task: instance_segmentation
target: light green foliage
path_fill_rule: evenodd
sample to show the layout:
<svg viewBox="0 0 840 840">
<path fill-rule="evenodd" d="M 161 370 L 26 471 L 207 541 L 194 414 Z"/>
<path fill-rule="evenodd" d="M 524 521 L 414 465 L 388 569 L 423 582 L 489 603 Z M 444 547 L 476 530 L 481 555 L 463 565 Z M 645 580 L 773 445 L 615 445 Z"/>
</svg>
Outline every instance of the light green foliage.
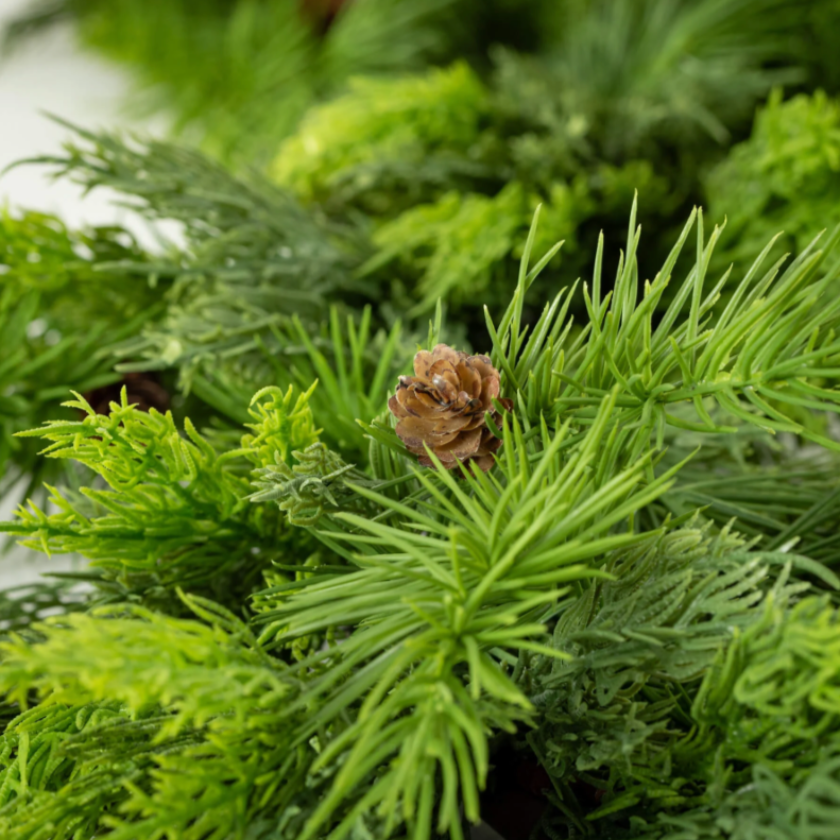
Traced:
<svg viewBox="0 0 840 840">
<path fill-rule="evenodd" d="M 396 270 L 411 283 L 409 293 L 419 312 L 433 305 L 438 296 L 448 299 L 475 334 L 480 330 L 480 316 L 470 304 L 478 299 L 493 306 L 506 299 L 515 285 L 515 265 L 535 202 L 546 204 L 545 247 L 560 237 L 568 242 L 562 260 L 573 273 L 584 268 L 580 256 L 595 247 L 599 230 L 607 230 L 608 244 L 613 247 L 634 188 L 648 195 L 645 224 L 658 233 L 669 231 L 673 213 L 701 197 L 701 176 L 745 123 L 757 101 L 774 83 L 798 77 L 790 54 L 803 39 L 804 13 L 778 0 L 696 0 L 629 0 L 623 4 L 595 1 L 517 5 L 523 17 L 534 14 L 537 49 L 532 55 L 508 49 L 492 49 L 489 71 L 481 81 L 462 64 L 394 80 L 361 81 L 334 101 L 314 108 L 297 132 L 281 146 L 273 171 L 278 182 L 292 187 L 306 202 L 316 201 L 337 218 L 356 219 L 360 210 L 370 218 L 375 252 L 362 268 L 362 277 L 389 282 Z M 557 273 L 549 270 L 542 278 L 541 291 L 547 290 Z M 667 242 L 656 242 L 649 248 L 658 260 Z"/>
<path fill-rule="evenodd" d="M 810 763 L 840 746 L 831 721 L 838 711 L 836 688 L 840 679 L 837 657 L 840 629 L 836 608 L 826 597 L 804 599 L 786 613 L 783 603 L 769 603 L 764 615 L 739 637 L 725 656 L 721 656 L 695 701 L 695 714 L 706 727 L 718 726 L 726 731 L 726 752 L 734 759 L 760 760 L 775 771 L 801 778 L 807 772 L 809 760 L 798 754 L 802 751 L 810 753 Z"/>
<path fill-rule="evenodd" d="M 247 425 L 254 434 L 242 436 L 242 446 L 246 457 L 259 467 L 273 463 L 288 462 L 293 451 L 298 448 L 305 448 L 316 443 L 321 430 L 315 429 L 309 401 L 317 385 L 313 385 L 307 392 L 296 395 L 291 385 L 285 393 L 276 386 L 268 386 L 255 394 L 251 401 L 250 413 L 256 422 Z"/>
<path fill-rule="evenodd" d="M 258 616 L 267 626 L 261 638 L 270 647 L 313 632 L 358 625 L 330 655 L 339 658 L 321 678 L 312 682 L 305 694 L 324 708 L 308 722 L 307 732 L 326 725 L 342 703 L 357 697 L 362 703 L 360 719 L 320 755 L 316 768 L 347 755 L 328 795 L 314 815 L 304 836 L 312 836 L 346 797 L 355 798 L 372 760 L 396 759 L 359 802 L 357 812 L 375 808 L 388 823 L 408 822 L 414 836 L 426 837 L 431 824 L 460 837 L 459 794 L 470 820 L 478 819 L 477 786 L 482 787 L 488 768 L 483 732 L 490 726 L 508 730 L 531 710 L 531 703 L 500 667 L 514 651 L 533 651 L 563 656 L 548 646 L 543 618 L 571 591 L 570 583 L 602 575 L 585 562 L 597 554 L 639 541 L 635 533 L 610 534 L 611 527 L 660 494 L 670 479 L 667 474 L 642 488 L 645 460 L 614 476 L 599 475 L 589 468 L 605 434 L 613 404 L 607 400 L 597 422 L 581 443 L 563 458 L 556 457 L 570 445 L 568 426 L 552 434 L 544 427 L 529 446 L 522 442 L 523 429 L 514 421 L 497 477 L 465 476 L 463 489 L 450 473 L 417 474 L 431 504 L 412 506 L 358 486 L 358 493 L 394 514 L 389 524 L 343 511 L 332 516 L 345 527 L 329 533 L 329 541 L 356 548 L 358 570 L 313 577 L 300 592 L 298 585 L 276 587 L 277 605 Z M 350 666 L 363 668 L 355 678 L 336 686 L 334 676 Z M 432 805 L 437 778 L 443 786 L 437 809 Z M 465 670 L 463 686 L 456 675 Z"/>
<path fill-rule="evenodd" d="M 75 837 L 80 824 L 89 831 L 111 828 L 115 837 L 166 836 L 157 832 L 181 830 L 190 839 L 203 837 L 210 826 L 218 836 L 243 829 L 245 817 L 270 803 L 282 809 L 286 784 L 297 779 L 303 754 L 278 749 L 292 734 L 277 727 L 287 716 L 287 701 L 294 693 L 294 685 L 271 658 L 257 648 L 246 625 L 216 605 L 184 595 L 187 606 L 213 626 L 194 620 L 176 620 L 140 608 L 103 610 L 93 615 L 75 615 L 57 625 L 42 625 L 45 641 L 32 647 L 20 641 L 5 643 L 3 687 L 24 704 L 32 690 L 49 702 L 23 714 L 6 735 L 7 777 L 11 780 L 12 807 L 0 812 L 4 836 L 14 840 Z M 87 668 L 88 650 L 95 648 L 109 665 L 94 672 Z M 158 792 L 166 802 L 163 812 L 148 813 L 148 803 Z M 45 793 L 28 796 L 27 786 Z M 169 659 L 159 657 L 164 646 L 169 652 Z"/>
<path fill-rule="evenodd" d="M 810 95 L 800 94 L 786 101 L 778 88 L 758 113 L 751 137 L 734 148 L 727 157 L 711 174 L 708 181 L 710 208 L 716 218 L 728 217 L 724 255 L 729 259 L 740 259 L 761 247 L 772 236 L 782 234 L 780 245 L 794 253 L 800 253 L 812 238 L 827 226 L 831 227 L 840 222 L 840 103 L 820 91 Z"/>
<path fill-rule="evenodd" d="M 837 268 L 828 256 L 836 245 L 837 231 L 828 239 L 825 251 L 816 250 L 816 241 L 782 272 L 782 260 L 764 268 L 769 245 L 744 274 L 723 311 L 714 310 L 724 283 L 731 282 L 728 271 L 708 289 L 705 281 L 719 228 L 705 242 L 702 215 L 694 212 L 661 270 L 641 287 L 635 255 L 641 232 L 632 213 L 626 250 L 619 263 L 613 290 L 602 296 L 603 247 L 597 252 L 591 287 L 582 289 L 590 322 L 574 334 L 565 319 L 569 298 L 564 289 L 545 309 L 527 337 L 521 323 L 525 295 L 537 272 L 523 270 L 513 301 L 497 327 L 487 313 L 488 327 L 493 337 L 493 361 L 503 373 L 503 390 L 516 393 L 519 409 L 533 417 L 548 409 L 562 417 L 571 416 L 584 425 L 593 422 L 605 395 L 617 388 L 622 432 L 632 459 L 649 446 L 653 437 L 661 447 L 668 427 L 703 432 L 735 432 L 737 427 L 712 420 L 707 404 L 715 404 L 726 414 L 771 433 L 794 432 L 836 451 L 837 441 L 796 421 L 798 407 L 838 413 L 837 365 L 840 346 L 835 335 L 840 322 L 840 298 L 836 294 Z M 682 249 L 696 222 L 696 261 L 655 327 L 654 310 L 670 282 Z M 691 405 L 688 418 L 681 413 Z"/>
<path fill-rule="evenodd" d="M 710 1 L 677 3 L 660 0 L 633 0 L 618 7 L 599 1 L 531 6 L 540 20 L 545 48 L 532 58 L 509 50 L 494 54 L 495 72 L 492 87 L 486 91 L 464 65 L 456 64 L 447 71 L 434 70 L 417 78 L 378 82 L 359 82 L 334 102 L 318 107 L 284 145 L 274 169 L 278 178 L 308 196 L 328 190 L 333 200 L 356 173 L 360 183 L 382 173 L 417 156 L 421 174 L 434 169 L 441 148 L 487 163 L 486 153 L 510 154 L 498 145 L 515 137 L 514 144 L 543 140 L 556 153 L 543 158 L 543 167 L 563 166 L 562 156 L 591 159 L 594 149 L 598 160 L 620 163 L 651 152 L 661 142 L 685 147 L 709 136 L 722 143 L 728 136 L 728 127 L 748 115 L 755 102 L 783 72 L 766 70 L 761 63 L 786 52 L 780 37 L 798 17 L 795 11 L 771 0 Z M 478 137 L 483 123 L 492 124 L 489 137 Z M 423 144 L 426 153 L 421 160 L 416 153 Z M 567 160 L 564 171 L 573 171 L 573 161 Z M 501 172 L 483 174 L 497 179 Z"/>
<path fill-rule="evenodd" d="M 44 452 L 49 458 L 72 459 L 101 476 L 108 488 L 84 487 L 78 492 L 52 489 L 50 501 L 59 511 L 48 515 L 35 504 L 20 508 L 18 521 L 1 527 L 35 550 L 60 553 L 78 552 L 106 571 L 106 579 L 116 579 L 137 592 L 183 585 L 211 587 L 214 592 L 232 580 L 246 592 L 257 583 L 265 564 L 291 545 L 304 550 L 304 543 L 284 535 L 280 517 L 248 504 L 250 485 L 247 462 L 259 467 L 289 457 L 293 448 L 310 446 L 318 439 L 305 393 L 295 397 L 291 388 L 284 394 L 269 388 L 254 397 L 252 432 L 242 438 L 242 447 L 218 453 L 187 419 L 182 434 L 170 413 L 142 412 L 129 403 L 124 389 L 121 404 L 111 403 L 109 415 L 98 415 L 82 397 L 65 404 L 86 414 L 80 421 L 52 421 L 42 428 L 22 434 L 51 442 Z"/>
<path fill-rule="evenodd" d="M 168 144 L 84 133 L 48 160 L 60 176 L 119 190 L 151 222 L 176 222 L 182 234 L 152 257 L 114 229 L 77 234 L 36 215 L 3 219 L 0 324 L 0 460 L 13 446 L 43 445 L 47 462 L 76 466 L 4 529 L 38 551 L 78 551 L 93 562 L 86 571 L 0 594 L 0 835 L 10 840 L 459 840 L 482 814 L 482 789 L 504 796 L 505 755 L 541 766 L 549 789 L 540 830 L 554 840 L 830 840 L 840 815 L 840 740 L 838 734 L 840 232 L 807 235 L 811 218 L 824 228 L 834 212 L 836 105 L 830 97 L 774 98 L 715 181 L 731 225 L 707 231 L 699 210 L 671 237 L 672 221 L 699 201 L 702 171 L 742 135 L 757 99 L 772 85 L 820 63 L 802 50 L 817 21 L 830 39 L 833 0 L 355 0 L 324 30 L 308 24 L 291 0 L 62 0 L 53 7 L 82 13 L 86 34 L 164 81 L 183 123 L 206 133 L 210 148 L 244 162 L 276 147 L 314 98 L 332 98 L 307 116 L 274 165 L 282 189 Z M 420 468 L 396 434 L 386 399 L 420 346 L 486 351 L 501 373 L 501 396 L 514 408 L 487 425 L 502 440 L 490 472 Z M 142 412 L 122 400 L 100 409 L 83 395 L 124 372 L 159 371 L 172 394 L 173 413 Z M 795 260 L 776 261 L 760 227 L 795 207 Z M 641 187 L 647 208 L 627 229 L 625 208 Z M 65 413 L 48 407 L 69 385 L 79 394 Z M 469 60 L 453 64 L 445 46 L 470 41 Z M 715 267 L 722 246 L 739 257 L 730 274 Z M 17 470 L 35 465 L 34 448 L 11 453 Z M 418 319 L 437 304 L 427 338 Z M 443 68 L 416 72 L 434 54 Z M 173 68 L 189 64 L 176 92 Z M 527 224 L 541 202 L 542 225 Z"/>
<path fill-rule="evenodd" d="M 358 273 L 361 277 L 392 271 L 394 265 L 419 277 L 415 292 L 419 302 L 414 311 L 427 311 L 441 298 L 460 310 L 479 297 L 489 305 L 498 305 L 509 296 L 511 281 L 508 270 L 513 258 L 521 257 L 529 228 L 533 207 L 540 202 L 539 192 L 526 193 L 522 182 L 512 181 L 493 197 L 473 193 L 448 192 L 435 202 L 416 206 L 379 226 L 372 238 L 379 251 L 361 266 Z M 561 234 L 564 238 L 563 255 L 579 256 L 578 229 L 595 214 L 609 214 L 633 200 L 635 183 L 647 184 L 655 201 L 662 186 L 645 162 L 633 162 L 625 167 L 601 166 L 591 177 L 577 176 L 570 183 L 556 181 L 547 186 L 540 227 L 534 245 L 536 252 L 541 253 L 549 249 Z M 538 154 L 537 148 L 531 148 L 528 154 Z"/>
<path fill-rule="evenodd" d="M 362 277 L 401 257 L 423 271 L 417 289 L 421 309 L 431 309 L 439 298 L 450 300 L 457 305 L 479 293 L 485 298 L 492 282 L 494 269 L 500 261 L 511 253 L 517 233 L 521 230 L 526 203 L 521 188 L 515 181 L 493 198 L 449 192 L 433 204 L 415 207 L 379 228 L 373 238 L 379 252 L 362 267 Z"/>
<path fill-rule="evenodd" d="M 462 310 L 478 297 L 492 305 L 506 298 L 512 286 L 511 257 L 520 257 L 534 204 L 544 201 L 545 217 L 538 245 L 547 249 L 560 234 L 567 239 L 566 254 L 578 252 L 577 230 L 595 215 L 622 214 L 636 187 L 646 186 L 661 213 L 674 203 L 647 162 L 634 160 L 617 165 L 578 160 L 570 146 L 559 148 L 553 134 L 522 132 L 519 120 L 507 125 L 509 118 L 478 85 L 462 64 L 445 71 L 436 70 L 400 83 L 375 82 L 315 110 L 309 122 L 283 146 L 275 167 L 275 176 L 308 200 L 318 199 L 337 212 L 359 207 L 379 221 L 371 239 L 376 251 L 356 273 L 362 280 L 390 279 L 394 272 L 417 279 L 409 295 L 417 304 L 413 312 L 429 310 L 440 297 Z M 450 130 L 437 130 L 438 111 Z"/>
<path fill-rule="evenodd" d="M 215 720 L 214 729 L 231 725 L 219 714 L 232 707 L 231 698 L 267 690 L 281 697 L 288 692 L 278 675 L 272 680 L 272 660 L 254 646 L 254 639 L 246 625 L 217 605 L 184 595 L 187 606 L 214 626 L 191 619 L 174 619 L 137 607 L 102 608 L 90 614 L 69 616 L 54 624 L 44 623 L 45 641 L 32 647 L 19 639 L 4 642 L 4 690 L 25 709 L 30 690 L 49 696 L 56 702 L 79 701 L 94 702 L 112 698 L 125 704 L 126 710 L 134 715 L 161 703 L 175 713 L 166 721 L 165 732 L 174 735 L 189 727 L 203 727 Z M 230 668 L 227 689 L 210 704 L 196 703 L 197 695 L 209 695 L 214 668 Z M 103 667 L 94 672 L 83 667 L 84 649 L 74 640 L 87 635 L 103 655 Z M 132 666 L 145 676 L 126 692 L 119 688 L 125 668 L 120 652 L 133 647 Z M 172 655 L 172 664 L 161 663 L 156 653 L 164 636 Z"/>
<path fill-rule="evenodd" d="M 334 101 L 312 110 L 294 135 L 284 143 L 272 171 L 278 182 L 288 186 L 307 199 L 333 195 L 350 197 L 362 193 L 392 168 L 398 171 L 418 168 L 422 171 L 432 169 L 436 152 L 467 154 L 479 137 L 482 119 L 489 110 L 488 94 L 479 80 L 465 63 L 457 63 L 446 69 L 431 69 L 427 74 L 395 80 L 357 79 L 351 82 L 348 92 Z M 446 156 L 439 164 L 445 168 Z"/>
<path fill-rule="evenodd" d="M 0 772 L 2 791 L 0 826 L 6 836 L 29 840 L 44 840 L 48 837 L 65 838 L 89 835 L 95 831 L 98 810 L 113 805 L 126 797 L 119 784 L 136 775 L 137 765 L 130 754 L 139 746 L 148 749 L 152 726 L 133 726 L 117 702 L 75 705 L 55 704 L 35 708 L 16 717 L 6 728 L 0 747 L 3 768 Z M 93 756 L 83 777 L 79 780 L 73 747 L 88 738 L 102 742 L 117 733 L 124 738 L 125 754 L 120 765 Z"/>
</svg>

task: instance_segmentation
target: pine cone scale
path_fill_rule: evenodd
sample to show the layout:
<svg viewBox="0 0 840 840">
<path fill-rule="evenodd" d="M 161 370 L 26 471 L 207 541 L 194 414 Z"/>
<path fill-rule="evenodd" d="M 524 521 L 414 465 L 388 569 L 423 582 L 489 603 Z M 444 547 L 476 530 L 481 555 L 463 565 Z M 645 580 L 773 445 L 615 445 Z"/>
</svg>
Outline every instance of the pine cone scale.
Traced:
<svg viewBox="0 0 840 840">
<path fill-rule="evenodd" d="M 452 441 L 435 447 L 435 452 L 442 461 L 445 460 L 455 459 L 464 460 L 477 453 L 481 442 L 482 434 L 480 429 L 474 429 L 474 430 L 462 433 L 456 436 Z"/>
<path fill-rule="evenodd" d="M 487 471 L 494 464 L 493 454 L 501 444 L 486 425 L 486 414 L 493 416 L 498 412 L 493 402 L 500 395 L 500 375 L 487 356 L 470 356 L 444 345 L 438 345 L 431 351 L 419 350 L 414 359 L 414 376 L 400 376 L 394 396 L 389 399 L 389 409 L 398 420 L 396 432 L 408 449 L 417 456 L 421 464 L 431 466 L 432 462 L 426 451 L 427 446 L 445 467 L 451 469 L 462 462 Z M 499 400 L 508 411 L 511 406 L 510 400 Z"/>
<path fill-rule="evenodd" d="M 407 419 L 400 427 L 399 435 L 405 444 L 410 447 L 417 447 L 423 450 L 423 442 L 429 443 L 432 448 L 444 445 L 457 438 L 464 430 L 460 428 L 447 430 L 436 426 L 430 429 L 428 422 L 418 421 L 413 418 Z"/>
</svg>

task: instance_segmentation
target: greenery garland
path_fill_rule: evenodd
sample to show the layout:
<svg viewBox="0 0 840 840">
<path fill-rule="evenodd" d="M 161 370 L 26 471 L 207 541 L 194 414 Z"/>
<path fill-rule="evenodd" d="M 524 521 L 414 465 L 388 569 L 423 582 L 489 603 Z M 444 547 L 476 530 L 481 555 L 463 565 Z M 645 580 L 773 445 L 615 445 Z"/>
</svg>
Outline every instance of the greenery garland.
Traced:
<svg viewBox="0 0 840 840">
<path fill-rule="evenodd" d="M 613 289 L 605 293 L 600 249 L 590 283 L 558 294 L 531 329 L 521 321 L 526 298 L 553 251 L 531 264 L 536 222 L 526 243 L 517 288 L 506 311 L 487 315 L 491 359 L 512 409 L 485 421 L 503 443 L 490 472 L 442 469 L 430 448 L 431 469 L 418 467 L 385 415 L 362 425 L 369 451 L 325 448 L 308 394 L 268 389 L 255 396 L 249 430 L 238 443 L 220 431 L 201 435 L 188 419 L 181 434 L 170 414 L 139 411 L 124 398 L 100 415 L 81 397 L 68 405 L 84 419 L 52 422 L 27 434 L 48 442 L 47 457 L 77 461 L 99 475 L 105 486 L 53 492 L 54 514 L 32 507 L 3 528 L 37 550 L 81 552 L 93 562 L 87 608 L 29 624 L 20 619 L 5 645 L 0 677 L 13 718 L 4 737 L 2 829 L 9 838 L 108 836 L 258 837 L 428 836 L 437 829 L 458 837 L 481 813 L 480 792 L 492 779 L 496 753 L 509 740 L 548 774 L 541 826 L 553 836 L 673 837 L 740 837 L 738 825 L 790 826 L 791 835 L 824 824 L 835 772 L 833 706 L 836 564 L 836 533 L 820 538 L 808 526 L 837 507 L 835 439 L 810 414 L 840 410 L 837 269 L 831 257 L 837 235 L 808 249 L 786 268 L 765 265 L 766 250 L 743 274 L 724 309 L 715 308 L 724 282 L 705 280 L 719 230 L 706 239 L 701 214 L 693 214 L 660 273 L 640 288 L 636 257 L 640 234 L 633 218 Z M 686 507 L 684 476 L 709 441 L 733 440 L 730 457 L 715 456 L 716 466 L 743 476 L 758 468 L 756 443 L 791 432 L 825 449 L 823 492 L 779 534 L 772 525 L 752 540 L 739 536 L 738 516 L 721 527 L 705 507 Z M 656 305 L 673 276 L 693 227 L 697 252 L 665 315 L 655 324 Z M 698 436 L 700 450 L 674 463 L 667 446 L 686 430 Z M 570 294 L 582 294 L 589 317 L 577 328 L 568 315 Z M 765 477 L 765 491 L 801 481 L 794 472 Z M 339 362 L 338 392 L 356 385 Z M 779 791 L 772 820 L 764 805 L 774 784 Z M 373 403 L 384 408 L 389 388 L 383 377 Z M 815 538 L 822 548 L 821 563 L 807 553 Z M 809 653 L 812 639 L 821 638 L 819 662 Z M 349 397 L 332 404 L 339 414 L 353 404 Z M 711 507 L 727 508 L 710 486 Z M 439 320 L 424 345 L 439 342 Z"/>
<path fill-rule="evenodd" d="M 840 820 L 838 697 L 840 270 L 835 212 L 836 101 L 812 85 L 837 10 L 826 0 L 804 10 L 776 0 L 635 0 L 618 10 L 602 2 L 490 4 L 490 16 L 510 38 L 462 32 L 445 21 L 474 21 L 472 4 L 356 0 L 325 25 L 306 23 L 289 3 L 219 3 L 185 34 L 187 3 L 168 4 L 171 42 L 137 39 L 131 61 L 178 55 L 184 38 L 219 43 L 226 85 L 207 88 L 206 63 L 179 89 L 166 59 L 159 74 L 187 124 L 207 119 L 210 149 L 241 164 L 235 170 L 179 145 L 77 130 L 62 154 L 39 161 L 88 188 L 113 187 L 150 222 L 176 221 L 183 235 L 148 252 L 118 227 L 75 232 L 43 213 L 3 213 L 0 229 L 0 493 L 25 479 L 27 500 L 0 530 L 33 551 L 82 554 L 89 567 L 0 593 L 0 836 L 16 839 L 280 840 L 463 837 L 482 818 L 506 836 L 629 840 L 829 840 Z M 86 27 L 107 23 L 95 0 L 51 6 L 78 14 Z M 133 2 L 120 0 L 110 25 L 139 22 Z M 276 153 L 270 178 L 245 166 Z M 777 86 L 747 136 L 754 103 Z M 693 204 L 708 193 L 713 224 Z M 344 83 L 347 68 L 378 74 Z M 346 91 L 304 114 L 309 101 Z"/>
</svg>

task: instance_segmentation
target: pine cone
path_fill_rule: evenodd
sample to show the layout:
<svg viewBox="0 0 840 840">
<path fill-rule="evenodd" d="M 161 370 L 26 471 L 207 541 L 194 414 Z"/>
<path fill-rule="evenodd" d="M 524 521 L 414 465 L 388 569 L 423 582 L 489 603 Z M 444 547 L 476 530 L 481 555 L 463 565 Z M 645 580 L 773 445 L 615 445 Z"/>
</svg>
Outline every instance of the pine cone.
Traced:
<svg viewBox="0 0 840 840">
<path fill-rule="evenodd" d="M 502 441 L 494 436 L 486 425 L 484 413 L 498 414 L 492 400 L 499 397 L 501 377 L 486 355 L 469 356 L 440 343 L 431 352 L 423 350 L 417 353 L 414 360 L 414 376 L 401 376 L 396 391 L 389 401 L 389 408 L 398 420 L 396 432 L 409 451 L 419 456 L 419 462 L 427 467 L 433 465 L 423 444 L 428 446 L 447 469 L 452 469 L 462 462 L 488 471 L 494 463 L 493 453 L 501 446 Z M 509 411 L 512 406 L 511 400 L 498 400 Z"/>
</svg>

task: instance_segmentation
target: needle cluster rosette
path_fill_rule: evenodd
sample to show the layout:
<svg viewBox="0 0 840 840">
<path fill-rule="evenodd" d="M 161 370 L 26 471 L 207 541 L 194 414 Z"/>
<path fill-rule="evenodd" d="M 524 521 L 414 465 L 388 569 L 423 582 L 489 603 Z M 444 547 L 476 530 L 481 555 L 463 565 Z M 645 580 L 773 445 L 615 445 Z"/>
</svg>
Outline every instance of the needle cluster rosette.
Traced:
<svg viewBox="0 0 840 840">
<path fill-rule="evenodd" d="M 503 442 L 492 434 L 486 423 L 486 414 L 494 418 L 497 414 L 494 399 L 509 412 L 513 402 L 499 398 L 500 375 L 486 355 L 471 356 L 440 343 L 431 351 L 419 351 L 414 358 L 414 376 L 400 376 L 395 394 L 389 399 L 389 408 L 398 420 L 396 432 L 409 451 L 418 456 L 420 464 L 433 466 L 425 447 L 430 449 L 447 469 L 453 469 L 461 463 L 487 471 L 494 465 L 494 454 Z"/>
</svg>

